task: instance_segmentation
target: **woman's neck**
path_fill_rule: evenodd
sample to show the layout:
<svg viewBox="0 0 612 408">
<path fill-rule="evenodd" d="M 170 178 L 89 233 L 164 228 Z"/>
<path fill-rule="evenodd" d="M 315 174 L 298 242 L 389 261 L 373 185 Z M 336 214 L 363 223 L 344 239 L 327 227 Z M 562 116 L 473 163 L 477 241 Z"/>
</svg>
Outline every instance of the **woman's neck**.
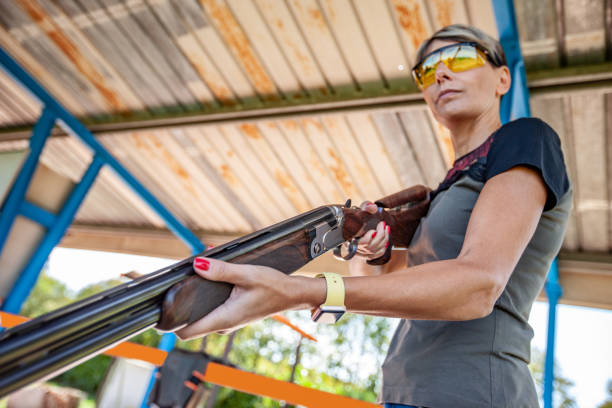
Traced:
<svg viewBox="0 0 612 408">
<path fill-rule="evenodd" d="M 458 121 L 451 123 L 447 126 L 450 131 L 456 158 L 460 157 L 470 152 L 479 146 L 495 131 L 502 125 L 498 111 L 489 110 L 481 115 L 476 120 L 472 119 L 468 121 Z"/>
</svg>

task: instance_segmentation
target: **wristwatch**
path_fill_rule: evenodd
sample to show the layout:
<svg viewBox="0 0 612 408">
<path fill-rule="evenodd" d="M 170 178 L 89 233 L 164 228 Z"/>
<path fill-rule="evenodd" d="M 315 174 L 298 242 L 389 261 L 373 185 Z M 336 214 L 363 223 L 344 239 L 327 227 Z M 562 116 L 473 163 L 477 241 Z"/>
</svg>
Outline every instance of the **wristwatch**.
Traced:
<svg viewBox="0 0 612 408">
<path fill-rule="evenodd" d="M 316 278 L 324 277 L 326 281 L 327 289 L 326 301 L 312 312 L 312 319 L 314 322 L 330 324 L 335 323 L 343 316 L 346 311 L 346 308 L 344 304 L 345 292 L 343 279 L 338 273 L 324 273 L 316 275 Z"/>
</svg>

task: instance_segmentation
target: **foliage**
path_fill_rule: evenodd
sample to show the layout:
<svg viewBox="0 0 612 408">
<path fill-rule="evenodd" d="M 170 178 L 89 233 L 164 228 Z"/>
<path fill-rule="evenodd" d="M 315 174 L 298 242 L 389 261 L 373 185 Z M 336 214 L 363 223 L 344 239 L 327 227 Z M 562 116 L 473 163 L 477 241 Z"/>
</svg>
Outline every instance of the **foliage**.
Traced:
<svg viewBox="0 0 612 408">
<path fill-rule="evenodd" d="M 612 379 L 608 379 L 606 386 L 607 392 L 607 399 L 597 406 L 597 408 L 612 408 Z"/>
<path fill-rule="evenodd" d="M 572 381 L 562 376 L 559 367 L 555 361 L 555 378 L 553 384 L 554 390 L 555 392 L 553 396 L 553 405 L 559 408 L 576 408 L 577 406 L 576 402 L 573 396 L 571 396 L 569 390 L 575 385 Z M 544 372 L 545 354 L 540 350 L 535 347 L 532 351 L 532 358 L 529 367 L 536 384 L 539 397 L 542 398 L 542 393 L 544 381 Z"/>
<path fill-rule="evenodd" d="M 118 279 L 111 279 L 109 280 L 103 281 L 91 284 L 86 286 L 79 291 L 76 296 L 75 300 L 79 300 L 84 298 L 89 297 L 102 291 L 106 290 L 124 283 L 124 282 Z"/>
<path fill-rule="evenodd" d="M 62 283 L 46 275 L 43 271 L 36 285 L 24 305 L 21 312 L 25 316 L 33 318 L 57 309 L 74 301 L 74 294 Z"/>
<path fill-rule="evenodd" d="M 302 340 L 301 355 L 301 363 L 297 366 L 295 382 L 303 386 L 367 401 L 374 402 L 380 385 L 379 367 L 388 345 L 391 326 L 389 319 L 355 315 L 347 315 L 335 326 L 313 325 L 307 312 L 290 312 L 287 317 L 302 329 L 312 334 L 328 347 L 306 339 Z M 299 334 L 273 320 L 269 319 L 243 328 L 236 335 L 229 360 L 243 369 L 277 379 L 287 381 L 290 376 L 299 339 Z M 278 407 L 279 402 L 242 393 L 227 389 L 221 389 L 215 407 Z M 206 350 L 209 354 L 221 357 L 229 336 L 212 334 L 207 337 Z"/>
</svg>

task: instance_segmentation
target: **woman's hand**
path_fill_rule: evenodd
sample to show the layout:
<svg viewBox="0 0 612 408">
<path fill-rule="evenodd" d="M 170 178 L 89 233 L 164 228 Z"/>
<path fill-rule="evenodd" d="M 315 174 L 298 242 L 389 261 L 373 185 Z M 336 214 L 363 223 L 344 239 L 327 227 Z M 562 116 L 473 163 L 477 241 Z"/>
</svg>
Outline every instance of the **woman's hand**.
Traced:
<svg viewBox="0 0 612 408">
<path fill-rule="evenodd" d="M 314 279 L 302 277 L 290 277 L 275 269 L 263 266 L 233 264 L 209 258 L 195 257 L 193 266 L 195 271 L 202 277 L 212 281 L 223 281 L 235 285 L 229 297 L 223 304 L 201 319 L 177 331 L 176 334 L 182 339 L 200 337 L 213 332 L 226 332 L 234 330 L 246 325 L 251 322 L 288 309 L 309 308 L 311 301 L 314 305 L 322 297 L 321 304 L 325 296 L 325 288 L 323 279 Z"/>
<path fill-rule="evenodd" d="M 379 258 L 384 254 L 389 244 L 390 228 L 383 220 L 377 224 L 376 229 L 367 231 L 359 241 L 356 254 L 368 260 Z M 361 204 L 360 208 L 365 211 L 374 214 L 378 211 L 377 205 L 371 202 L 367 201 Z"/>
</svg>

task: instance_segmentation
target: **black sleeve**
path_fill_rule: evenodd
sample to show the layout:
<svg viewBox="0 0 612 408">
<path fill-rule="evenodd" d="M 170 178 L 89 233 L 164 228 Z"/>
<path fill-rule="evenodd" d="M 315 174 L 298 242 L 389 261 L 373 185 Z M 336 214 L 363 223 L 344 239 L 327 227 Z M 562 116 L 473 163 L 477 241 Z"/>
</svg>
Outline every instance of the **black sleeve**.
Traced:
<svg viewBox="0 0 612 408">
<path fill-rule="evenodd" d="M 495 136 L 487 156 L 485 181 L 516 166 L 527 166 L 539 171 L 547 187 L 547 200 L 543 211 L 547 211 L 555 207 L 559 200 L 569 190 L 569 182 L 561 148 L 560 139 L 554 130 L 542 120 L 534 118 L 524 118 L 509 123 L 500 128 Z"/>
</svg>

